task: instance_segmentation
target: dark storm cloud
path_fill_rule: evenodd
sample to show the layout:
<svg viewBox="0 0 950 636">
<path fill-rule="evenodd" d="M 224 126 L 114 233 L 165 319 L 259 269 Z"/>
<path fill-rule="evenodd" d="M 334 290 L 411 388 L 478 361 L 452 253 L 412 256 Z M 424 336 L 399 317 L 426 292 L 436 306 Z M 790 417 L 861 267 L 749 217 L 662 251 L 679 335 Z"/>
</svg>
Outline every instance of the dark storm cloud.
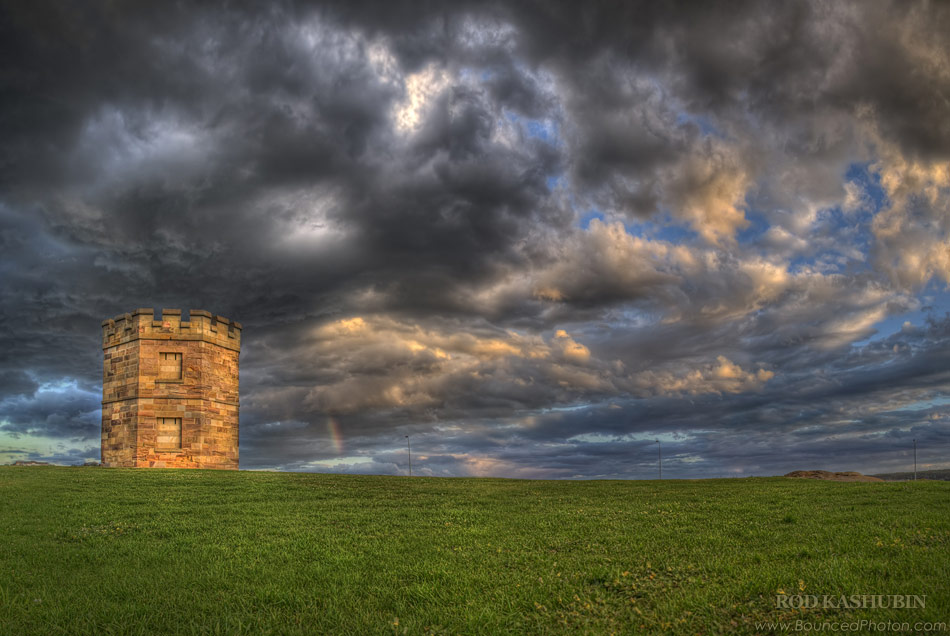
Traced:
<svg viewBox="0 0 950 636">
<path fill-rule="evenodd" d="M 8 396 L 17 396 L 22 395 L 28 397 L 32 397 L 39 386 L 31 377 L 24 372 L 19 370 L 9 370 L 0 373 L 0 384 Z"/>
<path fill-rule="evenodd" d="M 272 288 L 305 304 L 336 288 L 366 280 L 389 290 L 396 303 L 415 305 L 413 291 L 420 283 L 433 288 L 432 298 L 461 278 L 484 278 L 489 264 L 511 258 L 507 247 L 524 233 L 524 222 L 543 212 L 544 177 L 557 165 L 557 155 L 543 143 L 530 142 L 520 150 L 499 149 L 490 143 L 495 117 L 482 95 L 458 86 L 442 96 L 419 138 L 408 148 L 394 149 L 390 132 L 381 128 L 399 91 L 369 71 L 368 44 L 361 35 L 336 29 L 311 10 L 286 8 L 257 16 L 227 11 L 211 15 L 170 12 L 142 38 L 150 17 L 96 12 L 81 16 L 78 46 L 89 52 L 76 57 L 67 45 L 44 58 L 32 55 L 37 42 L 20 37 L 14 67 L 45 82 L 54 74 L 88 76 L 89 83 L 70 91 L 72 84 L 36 87 L 74 105 L 66 118 L 54 111 L 48 119 L 75 121 L 69 136 L 47 138 L 48 120 L 20 121 L 17 129 L 42 134 L 49 142 L 37 145 L 21 134 L 24 154 L 46 153 L 12 191 L 37 206 L 54 235 L 97 250 L 98 266 L 120 271 L 131 285 L 180 288 L 185 296 L 201 295 L 190 273 L 200 269 L 227 291 L 236 285 L 253 294 L 254 306 L 267 304 Z M 281 244 L 288 234 L 335 223 L 344 235 L 341 242 L 294 251 Z M 37 203 L 29 184 L 49 169 L 66 191 Z M 60 9 L 40 31 L 73 18 Z M 106 58 L 114 51 L 128 51 L 122 62 Z M 435 260 L 442 271 L 424 271 Z M 313 215 L 306 208 L 329 207 Z M 29 165 L 21 156 L 10 164 Z M 8 100 L 22 110 L 22 100 Z"/>
<path fill-rule="evenodd" d="M 82 440 L 96 437 L 99 427 L 99 392 L 84 390 L 74 385 L 61 385 L 44 385 L 31 395 L 9 395 L 0 401 L 4 419 L 0 426 L 0 431 L 16 435 L 23 434 Z"/>
<path fill-rule="evenodd" d="M 831 456 L 845 448 L 796 440 L 799 432 L 879 436 L 861 443 L 866 462 L 882 464 L 889 437 L 916 426 L 940 446 L 941 405 L 903 409 L 943 394 L 947 336 L 938 320 L 856 347 L 886 318 L 918 309 L 924 284 L 950 275 L 941 247 L 947 237 L 948 79 L 948 8 L 924 3 L 744 3 L 689 5 L 626 2 L 408 3 L 274 3 L 267 7 L 241 2 L 213 5 L 7 3 L 0 11 L 0 275 L 0 431 L 94 441 L 100 320 L 139 307 L 203 307 L 242 321 L 246 335 L 242 360 L 242 466 L 397 473 L 404 433 L 421 438 L 432 474 L 627 475 L 624 460 L 646 444 L 638 433 L 679 434 L 669 443 L 685 474 L 721 471 L 740 455 L 763 466 L 793 446 L 803 458 Z M 884 195 L 862 190 L 844 176 L 857 163 L 879 178 Z M 569 440 L 583 434 L 612 435 L 610 442 Z"/>
</svg>

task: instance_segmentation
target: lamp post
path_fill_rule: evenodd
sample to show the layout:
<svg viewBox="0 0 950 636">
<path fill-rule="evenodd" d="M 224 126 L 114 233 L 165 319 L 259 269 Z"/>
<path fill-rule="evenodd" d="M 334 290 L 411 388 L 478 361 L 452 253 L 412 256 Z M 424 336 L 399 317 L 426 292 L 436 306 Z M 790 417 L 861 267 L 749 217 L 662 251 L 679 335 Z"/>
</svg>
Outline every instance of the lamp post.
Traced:
<svg viewBox="0 0 950 636">
<path fill-rule="evenodd" d="M 412 476 L 411 463 L 411 447 L 410 440 L 408 435 L 405 436 L 405 437 L 407 441 L 407 445 L 409 465 L 409 474 L 410 478 Z"/>
<path fill-rule="evenodd" d="M 659 479 L 662 479 L 662 462 L 661 443 L 659 439 L 655 440 L 658 445 L 658 467 Z"/>
<path fill-rule="evenodd" d="M 916 439 L 913 440 L 914 448 L 914 481 L 917 481 L 917 448 Z"/>
</svg>

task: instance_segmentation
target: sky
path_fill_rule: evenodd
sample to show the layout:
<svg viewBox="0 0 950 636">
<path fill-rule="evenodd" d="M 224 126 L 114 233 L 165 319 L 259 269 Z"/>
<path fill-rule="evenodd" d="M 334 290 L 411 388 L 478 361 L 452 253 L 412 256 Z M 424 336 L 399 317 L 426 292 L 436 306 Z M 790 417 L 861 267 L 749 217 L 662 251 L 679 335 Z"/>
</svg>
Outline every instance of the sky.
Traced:
<svg viewBox="0 0 950 636">
<path fill-rule="evenodd" d="M 242 322 L 240 442 L 241 468 L 400 475 L 407 472 L 407 435 L 416 475 L 534 478 L 655 478 L 659 439 L 665 478 L 734 477 L 813 469 L 877 472 L 911 470 L 915 438 L 920 469 L 950 467 L 950 4 L 922 2 L 400 2 L 42 2 L 0 2 L 0 463 L 24 458 L 71 464 L 99 458 L 102 320 L 142 307 L 202 309 Z"/>
</svg>

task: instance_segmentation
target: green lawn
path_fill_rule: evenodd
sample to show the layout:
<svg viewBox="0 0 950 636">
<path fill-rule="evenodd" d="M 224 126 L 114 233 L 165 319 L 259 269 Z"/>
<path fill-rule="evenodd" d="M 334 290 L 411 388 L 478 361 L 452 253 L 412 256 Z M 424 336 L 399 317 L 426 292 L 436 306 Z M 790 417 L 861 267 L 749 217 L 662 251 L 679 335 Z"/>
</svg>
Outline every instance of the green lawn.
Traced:
<svg viewBox="0 0 950 636">
<path fill-rule="evenodd" d="M 380 477 L 281 473 L 0 466 L 0 634 L 151 634 L 632 633 L 770 633 L 756 621 L 950 621 L 950 482 L 840 483 L 772 478 L 693 481 L 538 481 Z M 776 609 L 778 590 L 797 595 L 802 587 L 805 594 L 926 594 L 926 609 Z"/>
</svg>

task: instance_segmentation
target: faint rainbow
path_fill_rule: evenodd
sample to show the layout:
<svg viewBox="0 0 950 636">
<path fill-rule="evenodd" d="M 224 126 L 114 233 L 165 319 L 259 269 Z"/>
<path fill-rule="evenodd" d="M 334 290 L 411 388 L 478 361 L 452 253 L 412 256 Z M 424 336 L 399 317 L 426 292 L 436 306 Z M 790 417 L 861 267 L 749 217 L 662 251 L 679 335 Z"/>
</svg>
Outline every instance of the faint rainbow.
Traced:
<svg viewBox="0 0 950 636">
<path fill-rule="evenodd" d="M 327 430 L 335 451 L 338 455 L 343 453 L 343 441 L 338 422 L 332 417 L 327 417 Z"/>
</svg>

